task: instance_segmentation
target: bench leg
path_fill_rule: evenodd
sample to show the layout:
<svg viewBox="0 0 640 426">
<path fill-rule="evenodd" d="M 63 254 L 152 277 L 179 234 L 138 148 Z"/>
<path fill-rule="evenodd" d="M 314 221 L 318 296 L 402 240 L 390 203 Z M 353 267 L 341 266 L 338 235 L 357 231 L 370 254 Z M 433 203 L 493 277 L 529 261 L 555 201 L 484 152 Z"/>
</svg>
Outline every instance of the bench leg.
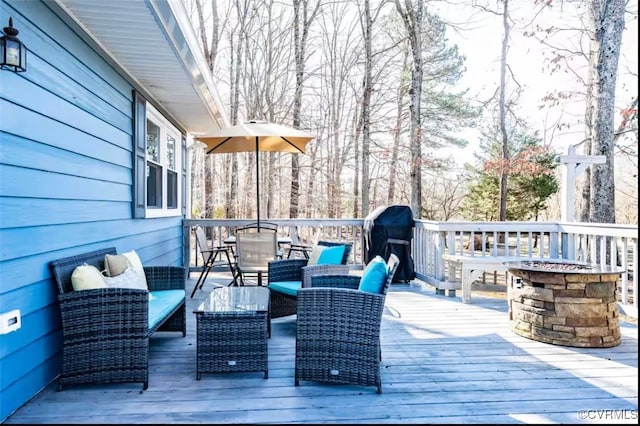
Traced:
<svg viewBox="0 0 640 426">
<path fill-rule="evenodd" d="M 472 283 L 482 275 L 483 271 L 481 270 L 475 270 L 467 269 L 463 268 L 462 273 L 462 278 L 461 282 L 462 288 L 462 303 L 471 303 L 471 289 Z"/>
</svg>

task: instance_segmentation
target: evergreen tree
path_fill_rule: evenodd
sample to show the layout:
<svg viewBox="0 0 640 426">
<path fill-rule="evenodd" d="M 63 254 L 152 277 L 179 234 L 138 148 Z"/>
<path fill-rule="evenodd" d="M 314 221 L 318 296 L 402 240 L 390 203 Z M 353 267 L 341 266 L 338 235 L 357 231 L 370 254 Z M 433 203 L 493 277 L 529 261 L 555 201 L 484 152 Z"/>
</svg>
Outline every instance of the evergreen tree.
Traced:
<svg viewBox="0 0 640 426">
<path fill-rule="evenodd" d="M 510 132 L 510 150 L 513 154 L 505 168 L 509 175 L 507 191 L 507 220 L 526 220 L 537 219 L 540 213 L 546 209 L 548 199 L 559 190 L 559 183 L 554 172 L 556 165 L 554 161 L 555 153 L 551 152 L 547 146 L 543 146 L 537 134 L 529 134 L 524 131 L 512 128 Z M 499 211 L 499 185 L 500 173 L 503 163 L 501 156 L 501 144 L 498 137 L 490 137 L 485 133 L 481 148 L 486 153 L 485 157 L 480 157 L 481 166 L 477 168 L 469 167 L 470 179 L 469 192 L 461 205 L 461 214 L 465 219 L 477 221 L 490 221 L 497 220 Z M 491 133 L 497 136 L 498 132 Z"/>
</svg>

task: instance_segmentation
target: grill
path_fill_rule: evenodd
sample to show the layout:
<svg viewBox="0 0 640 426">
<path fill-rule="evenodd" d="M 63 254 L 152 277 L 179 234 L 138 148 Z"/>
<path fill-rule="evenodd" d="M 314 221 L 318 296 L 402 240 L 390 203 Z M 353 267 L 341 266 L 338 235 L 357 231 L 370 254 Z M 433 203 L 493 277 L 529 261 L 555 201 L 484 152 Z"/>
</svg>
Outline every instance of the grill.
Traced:
<svg viewBox="0 0 640 426">
<path fill-rule="evenodd" d="M 364 252 L 365 263 L 369 263 L 375 256 L 379 255 L 387 261 L 391 252 L 397 255 L 400 261 L 398 268 L 393 280 L 394 283 L 405 282 L 415 279 L 415 273 L 413 260 L 411 256 L 411 245 L 414 221 L 410 206 L 395 205 L 378 207 L 365 218 L 363 230 L 365 243 Z"/>
</svg>

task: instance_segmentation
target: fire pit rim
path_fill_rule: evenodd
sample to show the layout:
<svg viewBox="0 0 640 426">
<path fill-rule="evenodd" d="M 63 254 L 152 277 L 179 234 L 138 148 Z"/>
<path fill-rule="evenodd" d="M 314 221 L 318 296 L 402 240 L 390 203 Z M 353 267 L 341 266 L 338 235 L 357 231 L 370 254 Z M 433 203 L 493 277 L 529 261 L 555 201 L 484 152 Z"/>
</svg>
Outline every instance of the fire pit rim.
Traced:
<svg viewBox="0 0 640 426">
<path fill-rule="evenodd" d="M 607 265 L 600 265 L 584 262 L 571 260 L 557 259 L 525 259 L 516 261 L 512 260 L 503 262 L 504 266 L 510 270 L 517 270 L 534 272 L 538 272 L 570 274 L 620 274 L 625 272 L 625 268 L 617 266 Z M 558 267 L 554 268 L 548 265 L 562 265 L 579 266 L 575 268 L 564 268 Z"/>
</svg>

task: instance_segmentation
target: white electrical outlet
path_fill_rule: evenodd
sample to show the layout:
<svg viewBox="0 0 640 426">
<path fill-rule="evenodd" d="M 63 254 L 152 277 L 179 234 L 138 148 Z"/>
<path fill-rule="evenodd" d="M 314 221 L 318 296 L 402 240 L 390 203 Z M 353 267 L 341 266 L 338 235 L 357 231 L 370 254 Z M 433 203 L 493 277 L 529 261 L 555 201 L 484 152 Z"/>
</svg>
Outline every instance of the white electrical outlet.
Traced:
<svg viewBox="0 0 640 426">
<path fill-rule="evenodd" d="M 13 310 L 5 313 L 0 314 L 0 334 L 7 334 L 13 331 L 18 330 L 21 326 L 21 318 L 19 310 Z"/>
</svg>

